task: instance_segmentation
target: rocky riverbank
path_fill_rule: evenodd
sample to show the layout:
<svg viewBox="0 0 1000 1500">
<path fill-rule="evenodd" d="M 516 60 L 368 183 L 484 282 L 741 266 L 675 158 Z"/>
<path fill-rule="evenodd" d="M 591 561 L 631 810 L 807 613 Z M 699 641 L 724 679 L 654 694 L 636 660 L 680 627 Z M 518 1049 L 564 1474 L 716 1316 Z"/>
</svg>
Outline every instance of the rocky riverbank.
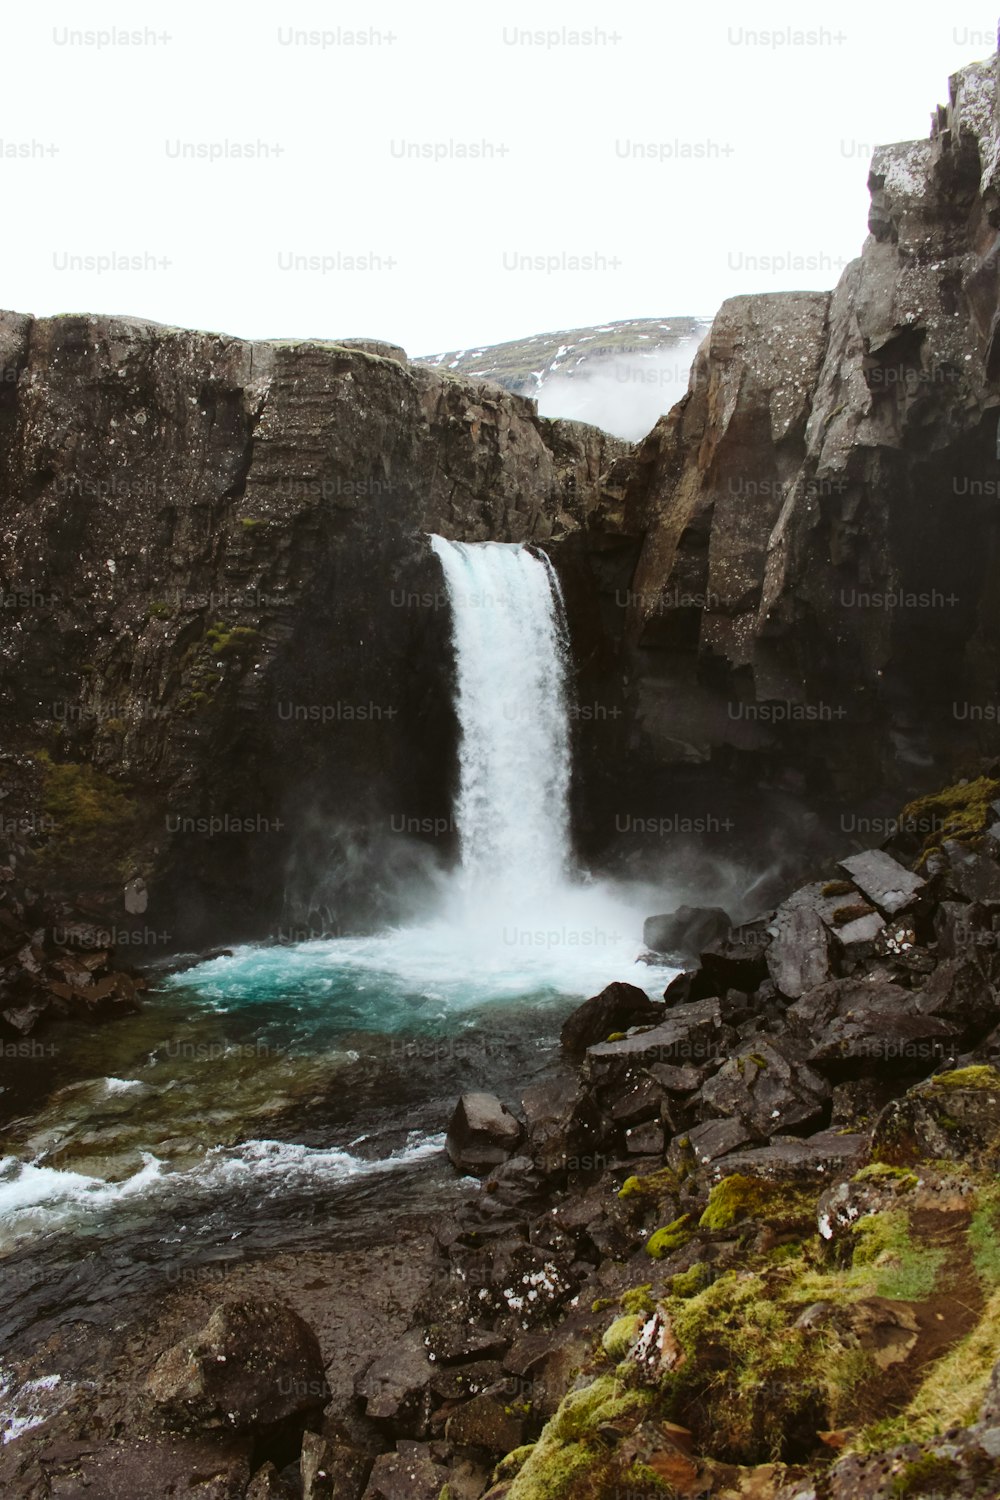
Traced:
<svg viewBox="0 0 1000 1500">
<path fill-rule="evenodd" d="M 574 1012 L 563 1028 L 564 1071 L 506 1101 L 471 1093 L 456 1108 L 447 1147 L 459 1170 L 480 1174 L 458 1212 L 372 1252 L 274 1260 L 194 1279 L 125 1336 L 106 1331 L 100 1361 L 109 1389 L 71 1382 L 73 1332 L 65 1335 L 68 1400 L 2 1452 L 0 1475 L 18 1496 L 123 1495 L 112 1474 L 168 1473 L 192 1494 L 274 1500 L 548 1500 L 671 1495 L 793 1500 L 992 1494 L 1000 1483 L 1000 1268 L 996 1248 L 1000 1221 L 1000 781 L 988 774 L 904 809 L 893 845 L 846 857 L 757 921 L 718 934 L 656 1002 L 620 983 Z M 706 930 L 690 911 L 671 932 Z"/>
</svg>

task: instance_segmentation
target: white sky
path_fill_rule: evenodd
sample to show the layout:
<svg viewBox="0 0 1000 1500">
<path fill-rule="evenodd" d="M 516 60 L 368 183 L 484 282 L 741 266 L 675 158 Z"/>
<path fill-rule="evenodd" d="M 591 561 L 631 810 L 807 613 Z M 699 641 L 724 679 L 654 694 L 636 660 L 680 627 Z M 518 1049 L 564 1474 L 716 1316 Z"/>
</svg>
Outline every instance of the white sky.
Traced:
<svg viewBox="0 0 1000 1500">
<path fill-rule="evenodd" d="M 1 305 L 40 315 L 65 311 L 122 312 L 250 337 L 367 335 L 392 339 L 415 355 L 625 317 L 711 313 L 735 292 L 831 286 L 866 234 L 868 161 L 875 143 L 927 136 L 931 109 L 947 98 L 947 74 L 994 49 L 995 19 L 988 7 L 875 0 L 785 4 L 535 1 L 531 4 L 289 3 L 280 6 L 212 0 L 144 6 L 44 1 L 0 14 L 4 83 L 0 105 Z M 399 160 L 402 143 L 486 142 L 507 150 L 486 161 Z M 261 160 L 177 160 L 178 142 L 222 149 L 247 141 L 282 150 Z M 117 28 L 168 34 L 171 40 L 136 46 L 73 44 L 64 33 Z M 604 29 L 598 46 L 510 44 L 515 31 Z M 374 45 L 287 45 L 290 31 L 337 31 L 378 32 Z M 378 257 L 378 269 L 283 270 L 283 257 Z M 512 257 L 598 257 L 598 269 L 510 270 Z M 68 256 L 138 256 L 143 269 L 89 271 L 66 268 Z M 752 45 L 747 33 L 823 30 L 813 45 Z M 813 269 L 761 270 L 749 257 L 813 257 Z M 632 142 L 650 143 L 665 160 L 629 157 Z M 711 159 L 677 159 L 700 145 Z M 12 147 L 44 154 L 10 158 Z"/>
</svg>

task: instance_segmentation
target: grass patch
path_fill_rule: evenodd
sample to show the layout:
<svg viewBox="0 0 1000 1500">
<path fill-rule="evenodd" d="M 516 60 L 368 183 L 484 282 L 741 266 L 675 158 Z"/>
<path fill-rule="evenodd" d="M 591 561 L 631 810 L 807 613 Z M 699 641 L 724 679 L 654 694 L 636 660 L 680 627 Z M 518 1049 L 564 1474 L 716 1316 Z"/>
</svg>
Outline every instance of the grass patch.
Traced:
<svg viewBox="0 0 1000 1500">
<path fill-rule="evenodd" d="M 980 1192 L 969 1224 L 968 1237 L 970 1252 L 976 1272 L 985 1289 L 989 1290 L 1000 1286 L 1000 1185 L 991 1185 Z"/>
<path fill-rule="evenodd" d="M 953 1426 L 967 1426 L 976 1420 L 1000 1349 L 1000 1289 L 988 1299 L 976 1328 L 936 1362 L 904 1411 L 898 1415 L 871 1425 L 862 1432 L 856 1445 L 863 1451 L 876 1451 L 904 1441 L 929 1441 Z"/>
</svg>

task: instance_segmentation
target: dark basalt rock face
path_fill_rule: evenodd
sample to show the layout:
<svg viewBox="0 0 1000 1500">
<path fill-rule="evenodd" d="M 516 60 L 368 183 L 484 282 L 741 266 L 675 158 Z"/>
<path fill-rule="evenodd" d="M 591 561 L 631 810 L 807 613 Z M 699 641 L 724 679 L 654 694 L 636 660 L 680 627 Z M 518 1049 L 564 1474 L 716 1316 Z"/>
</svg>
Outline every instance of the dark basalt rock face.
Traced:
<svg viewBox="0 0 1000 1500">
<path fill-rule="evenodd" d="M 455 728 L 450 685 L 449 611 L 428 531 L 463 540 L 526 540 L 547 546 L 579 529 L 601 497 L 601 476 L 627 446 L 593 428 L 539 419 L 533 403 L 490 386 L 460 381 L 405 362 L 394 345 L 247 342 L 126 319 L 82 316 L 42 319 L 0 314 L 0 519 L 4 621 L 0 690 L 5 742 L 26 751 L 47 747 L 56 761 L 86 761 L 127 781 L 148 814 L 147 827 L 118 851 L 127 869 L 149 879 L 149 912 L 157 927 L 173 930 L 174 946 L 244 932 L 304 937 L 384 910 L 390 877 L 404 884 L 433 850 L 448 853 Z M 118 876 L 77 868 L 75 882 L 103 890 Z"/>
<path fill-rule="evenodd" d="M 806 777 L 852 791 L 936 777 L 959 746 L 996 752 L 997 720 L 974 712 L 994 699 L 998 656 L 996 597 L 998 523 L 996 468 L 1000 364 L 996 57 L 954 75 L 948 104 L 936 112 L 930 139 L 879 148 L 872 162 L 870 236 L 834 291 L 733 297 L 723 305 L 696 360 L 688 393 L 626 463 L 622 507 L 594 518 L 588 537 L 632 681 L 629 703 L 651 767 L 709 760 L 779 777 L 794 765 Z"/>
</svg>

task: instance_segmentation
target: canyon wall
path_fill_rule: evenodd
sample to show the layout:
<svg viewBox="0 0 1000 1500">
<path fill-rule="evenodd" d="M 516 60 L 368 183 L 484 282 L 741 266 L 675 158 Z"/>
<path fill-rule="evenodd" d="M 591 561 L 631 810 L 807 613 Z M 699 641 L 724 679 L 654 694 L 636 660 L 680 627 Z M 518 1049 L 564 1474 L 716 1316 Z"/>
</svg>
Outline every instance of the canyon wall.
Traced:
<svg viewBox="0 0 1000 1500">
<path fill-rule="evenodd" d="M 408 364 L 401 350 L 382 344 L 250 343 L 107 316 L 34 319 L 6 313 L 0 323 L 0 529 L 3 537 L 0 684 L 8 832 L 37 829 L 79 849 L 72 887 L 112 901 L 132 878 L 149 882 L 157 927 L 188 943 L 217 932 L 335 929 L 344 914 L 376 916 L 392 895 L 379 882 L 405 881 L 409 862 L 451 850 L 450 802 L 455 738 L 450 689 L 449 619 L 442 580 L 425 535 L 434 530 L 458 539 L 551 542 L 580 528 L 601 494 L 601 476 L 626 446 L 590 427 L 539 420 L 532 402 Z M 87 869 L 92 820 L 117 814 L 104 774 L 125 784 L 137 809 L 118 841 L 109 829 L 114 869 Z M 52 773 L 30 774 L 39 749 L 55 764 L 90 764 L 100 777 L 67 786 L 52 816 Z"/>
<path fill-rule="evenodd" d="M 623 505 L 594 526 L 606 611 L 632 677 L 631 706 L 640 746 L 651 764 L 734 763 L 752 779 L 789 776 L 843 798 L 886 784 L 905 787 L 997 751 L 1000 497 L 998 292 L 1000 135 L 996 57 L 963 70 L 951 80 L 949 105 L 936 111 L 930 139 L 880 148 L 871 165 L 870 236 L 831 294 L 806 292 L 740 297 L 725 302 L 697 357 L 687 395 L 652 431 L 628 465 Z M 618 540 L 622 568 L 608 568 Z"/>
</svg>

